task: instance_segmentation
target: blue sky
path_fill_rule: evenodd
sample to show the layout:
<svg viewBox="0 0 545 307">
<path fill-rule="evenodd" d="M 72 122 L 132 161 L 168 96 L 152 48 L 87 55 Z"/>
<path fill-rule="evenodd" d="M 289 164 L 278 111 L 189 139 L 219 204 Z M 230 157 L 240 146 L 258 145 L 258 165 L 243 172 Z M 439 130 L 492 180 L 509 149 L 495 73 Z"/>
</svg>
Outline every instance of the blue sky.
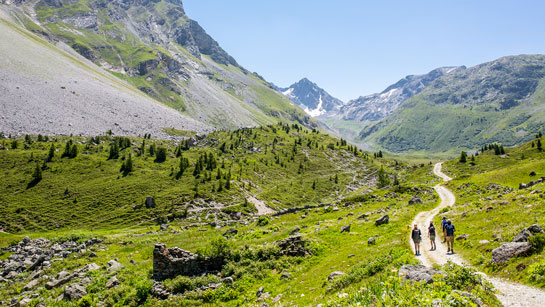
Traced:
<svg viewBox="0 0 545 307">
<path fill-rule="evenodd" d="M 545 53 L 545 1 L 468 1 L 464 0 L 448 1 L 380 1 L 348 0 L 330 1 L 308 0 L 184 0 L 184 7 L 189 17 L 199 22 L 212 37 L 243 66 L 249 70 L 257 72 L 270 81 L 280 86 L 287 86 L 306 76 L 333 95 L 345 101 L 383 90 L 389 85 L 409 74 L 421 74 L 442 66 L 464 65 L 471 66 L 507 55 Z"/>
</svg>

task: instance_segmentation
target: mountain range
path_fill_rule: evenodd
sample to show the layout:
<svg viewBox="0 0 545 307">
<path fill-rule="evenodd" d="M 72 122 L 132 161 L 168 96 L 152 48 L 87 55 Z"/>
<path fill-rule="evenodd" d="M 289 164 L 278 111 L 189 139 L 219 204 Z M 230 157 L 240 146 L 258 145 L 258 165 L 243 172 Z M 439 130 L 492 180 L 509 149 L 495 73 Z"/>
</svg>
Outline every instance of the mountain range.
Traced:
<svg viewBox="0 0 545 307">
<path fill-rule="evenodd" d="M 308 114 L 313 117 L 317 117 L 332 112 L 338 112 L 343 105 L 342 101 L 332 96 L 322 88 L 317 85 L 306 78 L 304 78 L 299 81 L 286 88 L 282 88 L 276 87 L 276 89 L 284 94 L 293 102 L 299 106 Z"/>
<path fill-rule="evenodd" d="M 520 55 L 505 57 L 468 68 L 464 66 L 442 67 L 423 75 L 409 75 L 379 93 L 360 97 L 327 112 L 322 112 L 318 118 L 331 130 L 353 142 L 369 149 L 383 149 L 393 152 L 421 151 L 430 152 L 454 152 L 461 149 L 474 149 L 490 143 L 501 143 L 507 146 L 513 146 L 527 141 L 540 131 L 545 120 L 545 100 L 543 91 L 545 90 L 545 55 Z M 306 93 L 295 92 L 290 90 L 287 94 L 308 97 Z M 303 105 L 316 105 L 316 100 L 307 102 Z M 289 97 L 295 102 L 301 99 Z"/>
<path fill-rule="evenodd" d="M 10 133 L 65 133 L 69 130 L 80 134 L 96 134 L 98 129 L 105 131 L 110 129 L 119 134 L 136 135 L 150 132 L 160 136 L 165 127 L 199 132 L 214 129 L 229 129 L 275 123 L 279 121 L 300 123 L 307 126 L 316 126 L 316 122 L 259 76 L 244 69 L 195 21 L 186 16 L 181 0 L 90 0 L 86 1 L 52 0 L 31 1 L 23 0 L 0 0 L 1 22 L 0 41 L 15 41 L 13 45 L 3 44 L 2 56 L 5 64 L 0 68 L 3 84 L 22 84 L 21 78 L 26 80 L 25 90 L 12 86 L 6 87 L 1 99 L 4 117 L 0 130 Z M 135 124 L 126 119 L 138 117 Z"/>
</svg>

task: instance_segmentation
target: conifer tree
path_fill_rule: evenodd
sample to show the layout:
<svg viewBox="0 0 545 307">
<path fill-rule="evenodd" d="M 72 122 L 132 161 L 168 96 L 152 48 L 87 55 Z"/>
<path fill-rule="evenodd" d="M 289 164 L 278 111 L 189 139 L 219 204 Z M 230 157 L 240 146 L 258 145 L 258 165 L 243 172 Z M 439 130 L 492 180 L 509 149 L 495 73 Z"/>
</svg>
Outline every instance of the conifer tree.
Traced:
<svg viewBox="0 0 545 307">
<path fill-rule="evenodd" d="M 316 188 L 316 180 L 313 181 L 312 189 L 315 190 Z"/>
<path fill-rule="evenodd" d="M 32 178 L 34 183 L 36 183 L 42 180 L 42 170 L 39 164 L 37 163 L 36 162 L 36 166 L 33 173 Z"/>
<path fill-rule="evenodd" d="M 13 140 L 11 144 L 11 149 L 17 149 L 18 145 L 18 141 L 17 140 Z"/>
<path fill-rule="evenodd" d="M 541 153 L 542 149 L 542 144 L 539 138 L 537 141 L 537 147 L 538 151 L 540 151 Z"/>
<path fill-rule="evenodd" d="M 52 144 L 51 145 L 48 152 L 47 161 L 49 162 L 53 160 L 55 153 L 55 146 L 56 145 Z"/>
<path fill-rule="evenodd" d="M 155 156 L 156 157 L 155 162 L 160 163 L 166 161 L 167 155 L 167 150 L 165 147 L 159 146 L 156 151 Z"/>
<path fill-rule="evenodd" d="M 378 184 L 379 188 L 381 188 L 386 186 L 391 183 L 390 182 L 389 178 L 384 169 L 382 165 L 381 167 L 378 174 Z"/>
<path fill-rule="evenodd" d="M 338 174 L 335 175 L 335 181 L 334 179 L 335 184 L 338 184 L 339 180 L 338 179 Z"/>
<path fill-rule="evenodd" d="M 459 162 L 463 163 L 467 162 L 467 153 L 464 151 L 462 151 L 459 159 Z"/>
<path fill-rule="evenodd" d="M 119 148 L 117 142 L 115 142 L 110 146 L 108 160 L 117 159 L 119 158 Z"/>
</svg>

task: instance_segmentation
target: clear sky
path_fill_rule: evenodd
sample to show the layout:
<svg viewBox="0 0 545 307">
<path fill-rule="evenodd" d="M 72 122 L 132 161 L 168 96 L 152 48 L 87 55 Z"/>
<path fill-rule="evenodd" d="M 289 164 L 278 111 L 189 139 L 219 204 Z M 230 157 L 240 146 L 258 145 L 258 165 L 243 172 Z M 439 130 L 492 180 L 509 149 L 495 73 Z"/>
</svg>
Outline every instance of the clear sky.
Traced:
<svg viewBox="0 0 545 307">
<path fill-rule="evenodd" d="M 462 0 L 448 1 L 437 0 L 424 1 L 414 0 L 393 1 L 339 0 L 335 1 L 301 0 L 184 0 L 184 7 L 189 17 L 199 22 L 212 37 L 245 68 L 258 73 L 271 82 L 284 87 L 306 77 L 315 82 L 334 96 L 345 101 L 383 90 L 389 85 L 409 74 L 424 74 L 437 67 L 459 65 L 471 66 L 507 55 L 545 53 L 545 1 Z"/>
</svg>

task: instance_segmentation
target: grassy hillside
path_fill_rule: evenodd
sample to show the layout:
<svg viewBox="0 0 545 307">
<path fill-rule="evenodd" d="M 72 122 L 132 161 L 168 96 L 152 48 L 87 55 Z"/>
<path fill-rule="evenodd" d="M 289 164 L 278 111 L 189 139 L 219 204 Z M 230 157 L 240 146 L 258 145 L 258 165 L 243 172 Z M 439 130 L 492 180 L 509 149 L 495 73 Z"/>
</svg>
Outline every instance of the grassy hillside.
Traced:
<svg viewBox="0 0 545 307">
<path fill-rule="evenodd" d="M 517 145 L 529 140 L 540 130 L 545 119 L 545 114 L 543 109 L 545 84 L 545 57 L 541 55 L 526 55 L 502 58 L 495 61 L 483 64 L 442 77 L 434 81 L 419 94 L 404 102 L 392 115 L 377 123 L 366 127 L 361 131 L 360 136 L 364 141 L 381 148 L 394 152 L 422 151 L 433 152 L 450 152 L 454 149 L 471 149 L 490 143 L 499 142 L 509 146 Z"/>
<path fill-rule="evenodd" d="M 448 185 L 455 193 L 458 198 L 453 210 L 443 213 L 453 220 L 457 228 L 457 235 L 468 234 L 470 239 L 461 241 L 457 250 L 481 270 L 507 278 L 543 287 L 545 278 L 542 267 L 545 267 L 545 254 L 540 248 L 527 257 L 518 257 L 503 265 L 498 265 L 491 263 L 491 251 L 504 242 L 509 242 L 523 229 L 534 224 L 545 226 L 545 202 L 543 198 L 544 184 L 539 184 L 527 189 L 519 189 L 519 183 L 528 183 L 545 175 L 545 153 L 537 149 L 537 139 L 517 147 L 505 149 L 507 155 L 495 155 L 494 151 L 486 151 L 475 158 L 473 166 L 470 159 L 464 164 L 455 159 L 447 162 L 444 169 L 455 179 Z M 530 172 L 534 172 L 538 175 L 530 176 Z M 541 137 L 540 142 L 545 141 Z"/>
<path fill-rule="evenodd" d="M 256 129 L 245 129 L 232 132 L 216 132 L 194 139 L 191 143 L 134 138 L 127 139 L 117 159 L 109 159 L 110 151 L 118 138 L 103 136 L 96 138 L 54 138 L 39 142 L 34 136 L 30 143 L 23 140 L 1 140 L 5 150 L 0 151 L 2 175 L 0 197 L 5 205 L 1 208 L 3 219 L 0 225 L 10 232 L 21 230 L 44 230 L 59 227 L 91 228 L 149 223 L 159 217 L 172 217 L 186 211 L 193 212 L 198 207 L 220 208 L 224 211 L 234 211 L 241 205 L 251 208 L 247 200 L 254 197 L 274 209 L 333 202 L 352 192 L 373 187 L 377 166 L 360 151 L 355 155 L 345 146 L 339 146 L 339 141 L 321 133 L 296 126 L 275 125 Z M 195 176 L 196 163 L 203 154 L 214 157 L 215 165 Z M 68 141 L 73 141 L 79 152 L 76 158 L 61 157 Z M 157 162 L 155 155 L 150 155 L 151 145 L 156 149 L 163 147 L 168 151 L 165 162 Z M 153 197 L 158 205 L 154 210 L 133 208 L 143 205 L 147 196 Z M 130 155 L 134 166 L 132 172 L 124 176 L 120 168 Z M 37 164 L 43 171 L 43 179 L 36 184 L 30 184 Z M 179 175 L 181 157 L 188 159 L 189 165 L 183 174 Z M 56 148 L 52 162 L 44 163 L 52 145 Z M 193 219 L 205 218 L 208 211 L 195 211 Z M 230 189 L 225 188 L 230 173 Z M 11 149 L 14 143 L 18 149 Z"/>
<path fill-rule="evenodd" d="M 103 242 L 54 262 L 37 276 L 28 271 L 18 274 L 9 284 L 1 280 L 0 301 L 15 300 L 50 305 L 68 286 L 85 282 L 86 295 L 78 301 L 60 301 L 55 304 L 62 306 L 133 306 L 258 305 L 262 303 L 314 305 L 320 303 L 336 306 L 352 304 L 431 305 L 434 298 L 466 304 L 471 300 L 451 290 L 469 291 L 491 306 L 498 305 L 487 285 L 468 287 L 467 278 L 473 274 L 456 266 L 444 268 L 450 276 L 428 286 L 421 283 L 405 283 L 396 273 L 401 265 L 415 263 L 407 244 L 408 225 L 416 213 L 434 207 L 438 198 L 427 185 L 433 182 L 429 167 L 372 158 L 337 139 L 294 125 L 279 124 L 260 128 L 218 132 L 192 139 L 190 143 L 137 138 L 118 138 L 106 135 L 89 139 L 70 137 L 53 139 L 40 136 L 1 140 L 0 160 L 3 175 L 0 181 L 1 220 L 0 246 L 12 246 L 27 236 L 33 239 L 43 237 L 58 242 L 82 241 L 98 236 Z M 199 288 L 216 283 L 221 279 L 216 273 L 198 277 L 178 277 L 161 284 L 174 295 L 166 299 L 153 295 L 154 284 L 151 278 L 153 245 L 160 242 L 202 255 L 224 259 L 220 277 L 232 277 L 234 282 L 205 290 Z M 40 288 L 61 271 L 72 272 L 89 263 L 97 263 L 100 268 L 52 289 Z M 286 238 L 292 233 L 299 232 L 305 242 L 306 256 L 284 256 L 275 242 Z M 277 210 L 306 205 L 332 204 L 278 216 L 257 216 L 259 202 Z M 194 177 L 196 162 L 203 153 L 216 158 L 216 167 L 206 170 L 211 160 L 207 159 L 199 178 Z M 377 189 L 377 170 L 382 167 L 392 183 L 397 176 L 399 184 Z M 152 145 L 156 153 L 166 147 L 166 160 L 162 163 L 148 153 Z M 107 270 L 107 262 L 115 258 L 124 267 L 117 271 Z M 144 205 L 145 196 L 153 196 L 157 207 L 147 209 Z M 374 220 L 389 214 L 390 223 L 376 227 Z M 406 205 L 416 193 L 424 200 L 424 204 Z M 177 175 L 182 157 L 190 162 L 182 175 Z M 133 172 L 120 172 L 121 165 L 127 165 L 130 156 Z M 107 280 L 115 276 L 119 283 L 111 288 L 106 287 Z M 53 144 L 56 149 L 52 161 L 44 163 Z M 332 280 L 327 278 L 333 271 L 343 271 L 344 275 Z M 0 260 L 11 259 L 13 252 L 2 250 Z M 121 148 L 118 159 L 109 157 L 116 145 Z M 259 299 L 255 294 L 261 286 L 265 293 Z M 169 230 L 158 230 L 163 223 L 169 224 Z M 170 130 L 170 133 L 192 135 L 188 132 Z M 230 229 L 237 229 L 237 234 L 224 235 Z M 235 219 L 234 212 L 242 212 L 241 220 Z M 341 232 L 341 226 L 349 226 L 349 232 Z M 37 180 L 37 167 L 41 171 L 41 180 Z M 66 157 L 61 157 L 70 141 Z M 375 243 L 367 243 L 370 237 L 375 237 Z M 230 171 L 231 178 L 227 189 L 227 178 Z M 33 279 L 37 284 L 25 287 Z M 139 151 L 145 140 L 145 151 Z"/>
</svg>

